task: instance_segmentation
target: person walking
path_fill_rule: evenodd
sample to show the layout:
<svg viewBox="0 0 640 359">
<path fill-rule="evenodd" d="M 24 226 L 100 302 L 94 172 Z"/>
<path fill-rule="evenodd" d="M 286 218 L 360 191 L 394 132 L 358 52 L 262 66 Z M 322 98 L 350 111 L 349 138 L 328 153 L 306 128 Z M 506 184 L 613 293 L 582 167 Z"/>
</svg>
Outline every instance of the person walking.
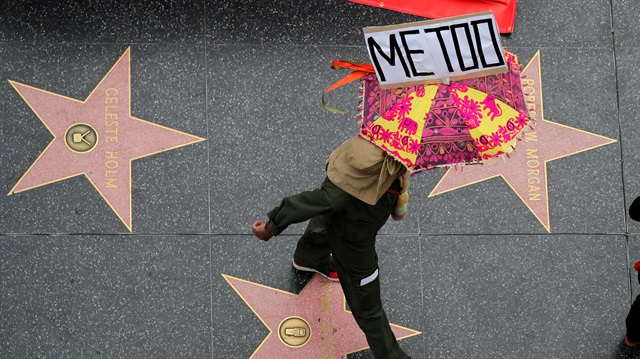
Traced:
<svg viewBox="0 0 640 359">
<path fill-rule="evenodd" d="M 638 295 L 632 304 L 625 321 L 627 332 L 625 338 L 626 345 L 630 347 L 635 347 L 640 340 L 640 295 Z M 629 214 L 630 218 L 636 221 L 640 221 L 640 197 L 637 197 L 632 203 L 629 209 Z M 634 268 L 636 271 L 640 271 L 640 261 L 635 263 Z M 640 285 L 640 273 L 638 273 L 638 280 Z"/>
<path fill-rule="evenodd" d="M 631 347 L 635 347 L 640 340 L 640 295 L 638 295 L 634 301 L 627 316 L 625 321 L 626 325 L 627 331 L 625 338 L 625 342 L 627 346 Z M 640 261 L 635 263 L 634 268 L 636 271 L 640 271 Z M 638 280 L 640 284 L 640 272 L 639 274 Z"/>
<path fill-rule="evenodd" d="M 379 148 L 365 139 L 355 136 L 346 141 L 331 154 L 327 166 L 327 176 L 320 188 L 284 198 L 280 204 L 268 213 L 266 222 L 256 221 L 253 225 L 253 233 L 260 239 L 266 241 L 284 231 L 289 225 L 309 220 L 307 228 L 297 243 L 293 258 L 293 266 L 299 270 L 319 273 L 329 280 L 339 281 L 350 309 L 357 323 L 364 333 L 375 358 L 382 359 L 410 358 L 400 347 L 392 331 L 381 302 L 378 258 L 375 248 L 376 235 L 391 215 L 400 219 L 405 214 L 408 183 L 405 167 Z"/>
</svg>

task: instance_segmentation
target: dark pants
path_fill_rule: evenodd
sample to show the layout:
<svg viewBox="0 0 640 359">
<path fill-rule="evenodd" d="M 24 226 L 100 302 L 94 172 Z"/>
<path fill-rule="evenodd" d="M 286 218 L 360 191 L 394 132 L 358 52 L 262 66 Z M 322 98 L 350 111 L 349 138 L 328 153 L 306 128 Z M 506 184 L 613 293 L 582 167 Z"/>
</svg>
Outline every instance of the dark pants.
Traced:
<svg viewBox="0 0 640 359">
<path fill-rule="evenodd" d="M 328 271 L 330 264 L 330 254 L 333 254 L 333 263 L 338 273 L 341 285 L 347 302 L 357 323 L 365 334 L 368 343 L 376 359 L 400 359 L 409 358 L 399 346 L 391 328 L 381 302 L 379 276 L 372 276 L 378 269 L 378 261 L 375 249 L 375 234 L 366 239 L 361 237 L 355 241 L 350 239 L 359 236 L 349 236 L 349 231 L 358 230 L 357 226 L 352 227 L 344 222 L 351 220 L 360 224 L 363 218 L 349 218 L 350 213 L 342 214 L 337 218 L 329 215 L 325 216 L 317 216 L 311 219 L 305 232 L 298 242 L 294 258 L 297 263 L 314 268 L 321 271 Z M 395 203 L 395 197 L 387 193 L 376 206 L 366 207 L 373 221 L 366 224 L 368 230 L 374 229 L 373 234 L 385 223 Z M 367 278 L 372 279 L 369 283 L 364 284 L 360 281 Z M 366 211 L 359 211 L 354 216 L 360 215 Z M 336 228 L 340 230 L 340 234 L 335 232 Z"/>
<path fill-rule="evenodd" d="M 631 307 L 626 319 L 627 335 L 628 340 L 632 342 L 640 342 L 640 294 L 635 300 Z"/>
</svg>

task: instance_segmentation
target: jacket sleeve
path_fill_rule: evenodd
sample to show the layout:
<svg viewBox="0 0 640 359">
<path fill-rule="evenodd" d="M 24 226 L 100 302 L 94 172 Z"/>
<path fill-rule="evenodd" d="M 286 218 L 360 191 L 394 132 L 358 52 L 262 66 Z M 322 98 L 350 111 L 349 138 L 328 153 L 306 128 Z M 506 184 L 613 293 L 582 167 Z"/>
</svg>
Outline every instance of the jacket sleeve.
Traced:
<svg viewBox="0 0 640 359">
<path fill-rule="evenodd" d="M 333 210 L 332 204 L 327 191 L 323 188 L 310 191 L 303 192 L 299 194 L 284 198 L 279 206 L 275 208 L 268 213 L 268 217 L 272 225 L 272 232 L 275 237 L 290 225 L 296 223 L 300 223 L 318 215 L 330 214 Z"/>
</svg>

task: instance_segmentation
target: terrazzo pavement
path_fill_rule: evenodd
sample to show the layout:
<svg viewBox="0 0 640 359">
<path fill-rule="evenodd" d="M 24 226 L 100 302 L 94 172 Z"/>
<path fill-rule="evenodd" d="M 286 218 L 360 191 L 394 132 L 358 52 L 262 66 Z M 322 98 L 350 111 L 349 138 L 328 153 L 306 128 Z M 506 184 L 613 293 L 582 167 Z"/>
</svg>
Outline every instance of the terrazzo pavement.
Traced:
<svg viewBox="0 0 640 359">
<path fill-rule="evenodd" d="M 252 237 L 250 227 L 285 196 L 317 187 L 324 178 L 324 164 L 330 152 L 355 132 L 357 86 L 353 83 L 329 94 L 329 103 L 348 112 L 342 116 L 324 110 L 319 99 L 323 91 L 345 74 L 330 69 L 332 59 L 368 62 L 362 27 L 418 21 L 423 18 L 337 0 L 293 2 L 271 0 L 203 1 L 192 0 L 94 1 L 59 0 L 54 2 L 5 0 L 0 3 L 0 285 L 0 358 L 249 358 L 270 331 L 224 279 L 223 274 L 287 292 L 299 293 L 312 276 L 291 269 L 291 256 L 304 224 L 295 225 L 266 244 Z M 616 142 L 547 163 L 550 230 L 546 229 L 506 182 L 498 177 L 435 196 L 428 196 L 446 172 L 438 169 L 413 177 L 409 215 L 403 222 L 387 222 L 378 239 L 383 303 L 391 322 L 421 332 L 399 342 L 413 358 L 640 358 L 640 352 L 623 345 L 625 316 L 638 291 L 637 275 L 631 266 L 640 259 L 640 224 L 630 220 L 625 210 L 640 193 L 640 158 L 636 144 L 640 139 L 640 76 L 639 3 L 628 0 L 519 1 L 514 33 L 500 39 L 525 65 L 540 52 L 544 119 L 612 139 Z M 207 140 L 132 161 L 131 165 L 131 232 L 84 175 L 9 195 L 12 189 L 52 140 L 52 135 L 8 81 L 13 81 L 83 101 L 128 48 L 131 52 L 131 116 Z M 348 358 L 372 358 L 369 349 L 350 354 Z"/>
</svg>

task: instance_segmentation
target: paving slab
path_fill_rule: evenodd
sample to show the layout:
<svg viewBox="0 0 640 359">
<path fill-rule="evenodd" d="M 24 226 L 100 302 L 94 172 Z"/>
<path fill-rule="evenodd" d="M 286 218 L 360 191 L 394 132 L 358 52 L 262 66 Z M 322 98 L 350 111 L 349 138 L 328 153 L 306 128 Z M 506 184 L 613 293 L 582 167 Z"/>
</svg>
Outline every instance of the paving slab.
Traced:
<svg viewBox="0 0 640 359">
<path fill-rule="evenodd" d="M 583 235 L 507 236 L 430 236 L 421 239 L 424 290 L 425 332 L 424 336 L 429 358 L 541 358 L 616 357 L 624 331 L 623 319 L 629 306 L 628 275 L 626 263 L 626 241 L 624 236 Z"/>
<path fill-rule="evenodd" d="M 286 11 L 278 1 L 271 0 L 262 2 L 238 1 L 208 7 L 207 41 L 214 44 L 230 44 L 234 43 L 257 44 L 312 44 L 362 46 L 364 39 L 361 29 L 368 26 L 379 26 L 426 20 L 424 17 L 414 16 L 384 9 L 337 0 L 288 4 Z M 572 0 L 563 2 L 545 0 L 534 2 L 518 2 L 514 34 L 502 36 L 502 43 L 507 46 L 568 47 L 611 47 L 613 42 L 611 19 L 611 6 L 609 2 Z"/>
<path fill-rule="evenodd" d="M 21 43 L 119 43 L 123 44 L 140 42 L 163 43 L 204 43 L 205 2 L 186 0 L 167 2 L 162 1 L 126 2 L 114 0 L 102 0 L 91 3 L 91 10 L 84 2 L 72 1 L 42 2 L 33 1 L 6 0 L 0 4 L 0 10 L 4 20 L 0 26 L 0 42 Z"/>
<path fill-rule="evenodd" d="M 30 107 L 38 105 L 46 109 L 49 101 L 37 100 L 30 105 L 14 87 L 16 83 L 43 90 L 50 96 L 72 103 L 86 99 L 124 53 L 131 53 L 131 85 L 130 112 L 131 116 L 206 139 L 204 64 L 204 56 L 197 56 L 198 47 L 186 45 L 138 46 L 27 45 L 3 46 L 5 65 L 1 71 L 6 81 L 0 84 L 5 94 L 0 100 L 4 112 L 9 114 L 2 128 L 3 141 L 0 161 L 6 168 L 2 174 L 2 195 L 0 199 L 0 227 L 4 233 L 108 233 L 129 232 L 128 221 L 117 219 L 123 216 L 114 212 L 85 176 L 45 182 L 50 184 L 7 196 L 54 140 L 53 135 Z M 205 142 L 135 160 L 131 166 L 131 192 L 119 194 L 115 197 L 131 197 L 131 216 L 134 230 L 142 232 L 204 233 L 208 231 L 207 143 Z M 131 139 L 133 151 L 142 143 L 156 140 L 142 133 Z M 70 163 L 56 156 L 64 163 L 53 164 L 56 160 L 49 161 L 56 170 L 68 167 Z M 105 131 L 98 135 L 106 145 Z M 128 180 L 122 174 L 123 188 Z M 114 198 L 106 196 L 104 189 L 103 194 L 113 203 Z M 99 161 L 91 161 L 92 165 L 100 165 Z M 164 73 L 172 76 L 157 76 Z"/>
<path fill-rule="evenodd" d="M 262 218 L 286 196 L 318 187 L 324 178 L 325 161 L 332 150 L 356 132 L 358 83 L 350 84 L 328 95 L 329 104 L 347 112 L 343 116 L 323 110 L 319 95 L 348 72 L 330 69 L 332 59 L 369 62 L 361 28 L 416 21 L 424 18 L 340 0 L 319 2 L 235 1 L 217 3 L 189 0 L 130 2 L 99 0 L 87 4 L 74 0 L 51 2 L 7 0 L 0 2 L 0 172 L 0 358 L 40 357 L 107 358 L 154 357 L 247 358 L 265 345 L 270 331 L 264 320 L 276 310 L 258 313 L 240 286 L 288 299 L 315 293 L 302 307 L 318 306 L 338 289 L 291 267 L 291 256 L 305 224 L 294 225 L 266 244 L 251 236 L 250 223 Z M 378 239 L 383 302 L 391 322 L 420 333 L 400 340 L 402 347 L 415 358 L 640 358 L 640 349 L 630 350 L 624 344 L 624 317 L 640 290 L 633 264 L 640 259 L 640 224 L 627 218 L 626 209 L 639 195 L 640 159 L 636 153 L 639 89 L 637 3 L 629 0 L 519 1 L 514 33 L 500 39 L 526 66 L 538 56 L 541 70 L 527 79 L 528 104 L 544 124 L 528 147 L 537 174 L 532 179 L 528 168 L 505 167 L 504 173 L 461 186 L 447 170 L 436 170 L 413 177 L 408 217 L 403 222 L 387 222 Z M 15 83 L 78 100 L 85 100 L 128 50 L 131 56 L 131 116 L 206 140 L 134 160 L 131 167 L 130 225 L 84 175 L 10 194 L 54 138 Z M 339 298 L 331 301 L 330 319 L 348 318 Z M 535 182 L 523 192 L 505 178 L 513 177 Z M 481 179 L 484 174 L 465 169 L 458 177 Z M 347 358 L 373 358 L 370 350 L 358 350 Z M 54 173 L 74 164 L 62 161 L 50 168 Z M 544 163 L 543 155 L 571 152 Z M 539 140 L 550 133 L 563 141 Z M 544 197 L 549 204 L 531 202 Z M 441 185 L 448 191 L 433 194 Z"/>
<path fill-rule="evenodd" d="M 512 156 L 525 155 L 527 160 L 511 164 L 507 158 L 501 163 L 484 166 L 468 166 L 459 170 L 450 170 L 448 182 L 443 183 L 435 182 L 433 178 L 427 178 L 422 187 L 412 193 L 420 217 L 421 233 L 436 234 L 466 233 L 473 234 L 498 233 L 625 233 L 622 173 L 616 103 L 615 68 L 610 51 L 606 49 L 527 49 L 513 48 L 525 67 L 539 50 L 542 86 L 532 95 L 542 102 L 538 105 L 537 120 L 546 124 L 532 127 L 534 132 L 553 134 L 561 129 L 569 133 L 552 141 L 528 144 L 528 139 L 517 144 Z M 428 173 L 426 177 L 435 177 L 444 182 L 444 175 Z M 525 190 L 516 191 L 515 186 L 522 181 Z M 548 208 L 538 204 L 546 195 Z M 568 147 L 567 141 L 572 141 L 572 150 L 562 150 Z M 546 167 L 546 174 L 540 171 Z M 550 157 L 543 156 L 548 152 Z"/>
<path fill-rule="evenodd" d="M 640 11 L 640 5 L 638 2 L 627 0 L 612 0 L 612 22 L 616 48 L 636 47 L 640 46 L 640 42 L 637 37 L 638 30 L 640 30 L 640 26 L 635 15 Z"/>
<path fill-rule="evenodd" d="M 331 106 L 348 112 L 342 116 L 323 109 L 320 94 L 345 74 L 330 69 L 331 60 L 341 57 L 358 60 L 367 55 L 359 49 L 277 46 L 219 46 L 209 48 L 209 133 L 211 201 L 211 233 L 226 234 L 251 233 L 251 224 L 256 220 L 264 220 L 268 211 L 280 204 L 283 197 L 318 188 L 326 176 L 325 167 L 329 154 L 343 142 L 357 133 L 358 125 L 356 121 L 359 83 L 352 83 L 329 94 L 327 98 Z M 400 222 L 389 221 L 384 233 L 418 233 L 417 217 Z M 302 234 L 306 225 L 293 225 L 286 232 L 290 234 Z"/>
<path fill-rule="evenodd" d="M 269 322 L 269 310 L 253 310 L 247 303 L 260 302 L 259 298 L 241 297 L 231 284 L 239 280 L 249 282 L 249 286 L 270 292 L 277 291 L 276 295 L 286 298 L 303 295 L 305 290 L 310 293 L 313 281 L 320 280 L 309 273 L 300 272 L 291 267 L 291 261 L 297 238 L 292 236 L 278 236 L 264 243 L 251 236 L 214 236 L 212 240 L 213 306 L 213 323 L 214 351 L 222 357 L 249 357 L 253 354 L 260 356 L 268 345 L 260 345 L 278 332 L 276 327 L 272 335 L 263 320 Z M 420 253 L 417 236 L 379 236 L 377 246 L 380 263 L 382 298 L 388 318 L 392 323 L 418 331 L 422 331 L 422 306 L 420 280 Z M 338 299 L 327 301 L 323 294 L 332 284 L 322 279 L 321 288 L 315 296 L 300 298 L 305 300 L 300 306 L 291 305 L 291 317 L 303 308 L 329 303 L 336 307 L 331 316 L 335 322 L 344 302 L 333 303 Z M 424 349 L 421 335 L 414 335 L 400 341 L 403 349 L 415 357 L 423 357 Z M 355 354 L 349 358 L 370 358 L 370 351 L 366 350 Z M 312 339 L 307 345 L 322 351 L 321 343 Z M 340 347 L 341 343 L 337 337 L 333 341 L 334 347 Z M 275 302 L 264 306 L 277 306 Z"/>
<path fill-rule="evenodd" d="M 6 358 L 33 357 L 120 357 L 143 356 L 173 357 L 177 356 L 208 357 L 212 356 L 210 335 L 211 311 L 209 240 L 205 237 L 153 236 L 2 236 L 0 240 L 0 314 L 0 354 Z"/>
<path fill-rule="evenodd" d="M 621 133 L 621 139 L 623 154 L 626 213 L 634 199 L 640 196 L 640 185 L 637 178 L 640 174 L 640 155 L 637 150 L 638 139 L 640 138 L 640 129 L 637 125 L 637 115 L 640 110 L 640 90 L 640 67 L 637 63 L 636 59 L 640 54 L 640 48 L 622 48 L 617 50 L 617 70 L 619 93 L 618 101 L 619 105 Z M 632 233 L 640 233 L 640 223 L 629 219 L 627 213 L 627 223 L 628 231 Z"/>
<path fill-rule="evenodd" d="M 518 2 L 514 32 L 509 36 L 503 36 L 503 45 L 510 47 L 515 46 L 549 47 L 566 48 L 613 48 L 613 43 L 611 9 L 611 3 L 607 1 L 588 1 L 572 0 L 559 2 L 551 0 L 543 0 L 534 2 L 528 2 L 522 1 Z"/>
<path fill-rule="evenodd" d="M 345 45 L 363 47 L 364 43 L 362 28 L 369 26 L 389 25 L 424 20 L 425 18 L 339 0 L 331 0 L 320 2 L 299 2 L 286 3 L 276 0 L 256 1 L 241 0 L 222 3 L 207 7 L 207 43 L 212 44 L 258 44 L 281 45 Z"/>
</svg>

